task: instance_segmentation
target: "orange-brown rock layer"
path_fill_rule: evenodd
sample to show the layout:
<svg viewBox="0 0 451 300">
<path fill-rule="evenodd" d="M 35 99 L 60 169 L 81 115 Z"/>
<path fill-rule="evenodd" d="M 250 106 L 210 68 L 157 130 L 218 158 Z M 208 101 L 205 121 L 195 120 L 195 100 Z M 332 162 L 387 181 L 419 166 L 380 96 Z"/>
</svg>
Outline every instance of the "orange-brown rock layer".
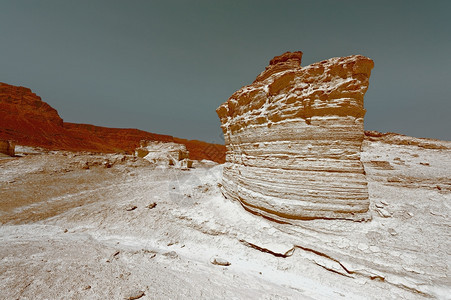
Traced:
<svg viewBox="0 0 451 300">
<path fill-rule="evenodd" d="M 0 154 L 5 154 L 9 156 L 15 156 L 15 144 L 13 141 L 1 140 L 0 141 Z"/>
<path fill-rule="evenodd" d="M 198 160 L 205 159 L 223 163 L 225 159 L 225 149 L 224 145 L 213 144 L 192 140 L 181 139 L 170 136 L 151 133 L 136 129 L 126 129 L 110 128 L 84 124 L 79 124 L 63 122 L 56 110 L 42 100 L 28 88 L 21 87 L 0 83 L 0 139 L 7 140 L 13 140 L 22 145 L 35 146 L 53 150 L 86 151 L 110 153 L 115 152 L 126 152 L 131 153 L 138 147 L 141 140 L 150 140 L 179 143 L 184 144 L 190 153 L 192 159 Z"/>
<path fill-rule="evenodd" d="M 247 210 L 281 221 L 297 219 L 330 218 L 366 219 L 369 206 L 366 177 L 360 158 L 361 145 L 364 137 L 363 124 L 364 113 L 363 98 L 368 87 L 373 61 L 363 56 L 352 56 L 341 58 L 334 58 L 304 67 L 300 66 L 302 52 L 287 53 L 273 59 L 269 67 L 259 75 L 252 85 L 246 86 L 234 93 L 217 111 L 224 134 L 227 151 L 223 175 L 223 192 L 226 197 L 240 201 Z"/>
</svg>

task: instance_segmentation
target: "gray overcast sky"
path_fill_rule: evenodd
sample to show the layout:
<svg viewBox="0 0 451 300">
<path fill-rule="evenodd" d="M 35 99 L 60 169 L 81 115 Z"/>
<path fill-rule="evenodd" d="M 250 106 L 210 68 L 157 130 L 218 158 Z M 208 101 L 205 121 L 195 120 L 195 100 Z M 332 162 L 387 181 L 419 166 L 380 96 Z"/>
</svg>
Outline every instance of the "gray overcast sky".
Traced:
<svg viewBox="0 0 451 300">
<path fill-rule="evenodd" d="M 304 52 L 303 66 L 332 57 L 360 54 L 373 58 L 375 65 L 365 99 L 366 114 L 365 125 L 367 130 L 391 131 L 414 136 L 451 140 L 451 1 L 282 1 L 212 1 L 107 1 L 83 0 L 71 1 L 55 0 L 43 1 L 0 0 L 0 81 L 30 88 L 58 111 L 65 121 L 113 127 L 139 128 L 151 132 L 222 143 L 220 125 L 215 109 L 240 87 L 252 82 L 274 56 L 284 52 L 300 50 Z"/>
</svg>

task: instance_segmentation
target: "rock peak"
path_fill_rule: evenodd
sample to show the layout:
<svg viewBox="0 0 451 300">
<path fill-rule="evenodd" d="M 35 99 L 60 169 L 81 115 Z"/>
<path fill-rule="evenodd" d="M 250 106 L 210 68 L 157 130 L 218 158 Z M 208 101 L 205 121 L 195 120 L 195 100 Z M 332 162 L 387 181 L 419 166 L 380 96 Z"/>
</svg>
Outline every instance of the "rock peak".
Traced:
<svg viewBox="0 0 451 300">
<path fill-rule="evenodd" d="M 300 68 L 303 53 L 300 51 L 293 52 L 286 52 L 281 55 L 277 56 L 270 60 L 269 64 L 262 73 L 259 74 L 254 82 L 262 81 L 266 79 L 276 73 L 291 69 Z"/>
<path fill-rule="evenodd" d="M 281 55 L 277 56 L 270 60 L 269 64 L 271 65 L 275 65 L 281 63 L 289 61 L 293 61 L 293 63 L 298 63 L 298 66 L 300 66 L 302 59 L 303 52 L 300 51 L 290 52 L 287 51 Z"/>
</svg>

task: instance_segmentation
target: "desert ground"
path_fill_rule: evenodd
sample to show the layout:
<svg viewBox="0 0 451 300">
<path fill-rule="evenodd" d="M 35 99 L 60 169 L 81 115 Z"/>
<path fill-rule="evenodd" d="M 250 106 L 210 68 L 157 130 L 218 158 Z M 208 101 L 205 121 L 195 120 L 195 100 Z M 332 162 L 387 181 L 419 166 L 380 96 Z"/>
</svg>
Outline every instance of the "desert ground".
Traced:
<svg viewBox="0 0 451 300">
<path fill-rule="evenodd" d="M 193 169 L 185 170 L 155 164 L 131 155 L 81 153 L 45 150 L 18 146 L 16 157 L 1 157 L 0 165 L 0 299 L 9 299 L 310 299 L 451 299 L 450 263 L 451 259 L 451 142 L 431 142 L 434 146 L 405 145 L 365 140 L 361 155 L 368 181 L 371 221 L 323 220 L 298 221 L 294 224 L 277 223 L 248 212 L 238 203 L 224 198 L 221 192 L 222 165 L 209 161 L 195 161 Z"/>
</svg>

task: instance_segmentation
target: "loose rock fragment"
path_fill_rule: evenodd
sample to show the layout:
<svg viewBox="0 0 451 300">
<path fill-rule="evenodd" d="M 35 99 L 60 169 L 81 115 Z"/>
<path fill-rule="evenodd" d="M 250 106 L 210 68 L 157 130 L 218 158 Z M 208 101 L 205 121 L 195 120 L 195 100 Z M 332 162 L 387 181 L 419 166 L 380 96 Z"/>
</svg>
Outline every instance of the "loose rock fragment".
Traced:
<svg viewBox="0 0 451 300">
<path fill-rule="evenodd" d="M 381 217 L 387 218 L 392 216 L 392 214 L 390 212 L 383 208 L 380 208 L 376 209 L 376 210 Z"/>
<path fill-rule="evenodd" d="M 396 230 L 392 228 L 388 228 L 388 232 L 393 236 L 394 236 L 398 235 L 398 231 L 397 233 Z"/>
<path fill-rule="evenodd" d="M 381 203 L 375 203 L 375 207 L 379 208 L 383 208 L 385 206 Z"/>
<path fill-rule="evenodd" d="M 136 209 L 138 207 L 133 205 L 126 208 L 127 211 L 132 211 Z"/>
<path fill-rule="evenodd" d="M 171 258 L 177 258 L 179 257 L 177 253 L 174 251 L 169 251 L 171 252 L 167 252 L 163 254 L 165 256 Z"/>
<path fill-rule="evenodd" d="M 210 261 L 212 264 L 217 265 L 223 266 L 227 266 L 231 265 L 231 263 L 224 259 L 217 257 L 213 257 Z"/>
<path fill-rule="evenodd" d="M 124 298 L 127 300 L 133 300 L 141 298 L 146 295 L 144 291 L 137 291 L 133 293 L 132 294 L 132 295 L 128 297 Z"/>
<path fill-rule="evenodd" d="M 151 209 L 155 208 L 157 205 L 158 204 L 154 202 L 146 206 L 146 208 Z"/>
</svg>

